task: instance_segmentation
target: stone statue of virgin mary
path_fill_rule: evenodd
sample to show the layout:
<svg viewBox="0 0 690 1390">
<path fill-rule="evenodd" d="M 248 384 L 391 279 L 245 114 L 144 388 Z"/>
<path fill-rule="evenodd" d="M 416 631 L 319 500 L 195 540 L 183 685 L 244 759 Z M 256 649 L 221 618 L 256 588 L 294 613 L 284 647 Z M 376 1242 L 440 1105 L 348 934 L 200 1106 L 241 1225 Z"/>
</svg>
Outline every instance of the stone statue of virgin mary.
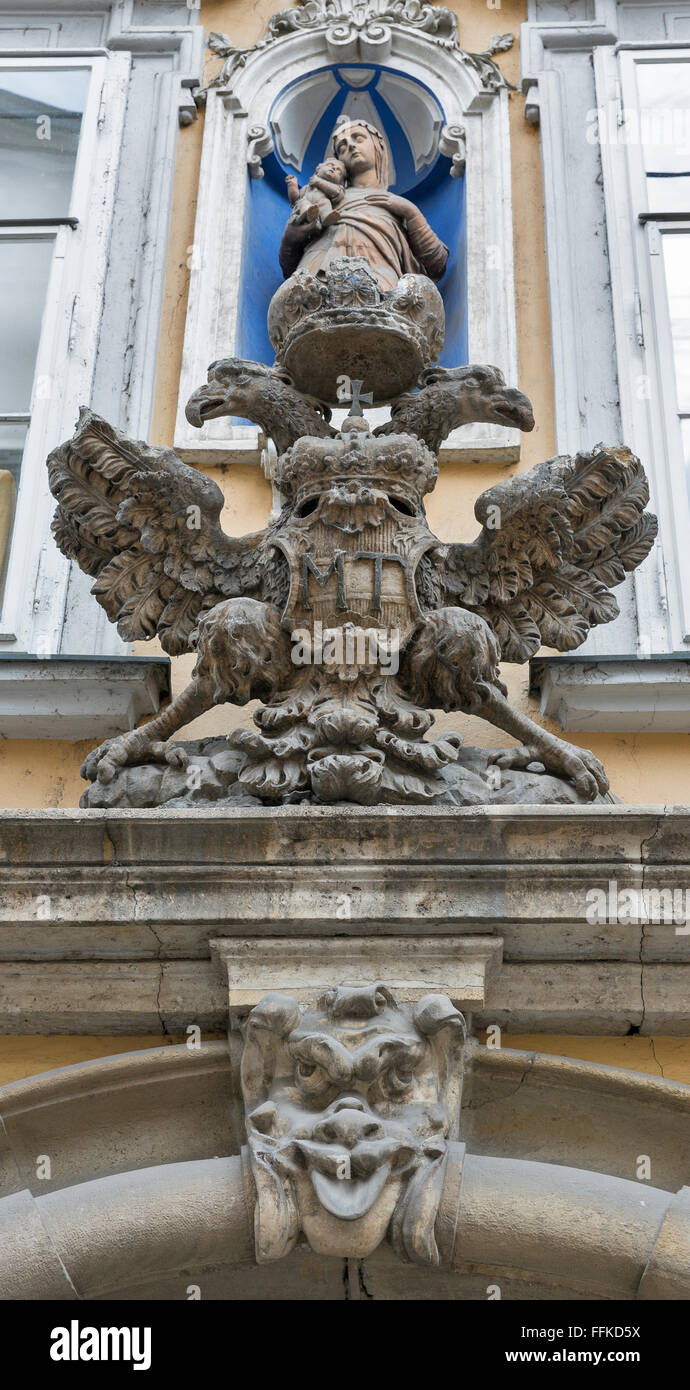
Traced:
<svg viewBox="0 0 690 1390">
<path fill-rule="evenodd" d="M 369 264 L 382 292 L 394 290 L 403 275 L 424 274 L 435 282 L 443 276 L 449 250 L 435 234 L 419 210 L 409 200 L 388 191 L 388 159 L 386 146 L 379 129 L 362 120 L 342 118 L 336 128 L 332 143 L 332 153 L 345 167 L 345 188 L 328 226 L 315 228 L 313 223 L 290 220 L 285 228 L 279 254 L 281 268 L 286 279 L 299 269 L 315 277 L 340 258 L 361 258 Z"/>
</svg>

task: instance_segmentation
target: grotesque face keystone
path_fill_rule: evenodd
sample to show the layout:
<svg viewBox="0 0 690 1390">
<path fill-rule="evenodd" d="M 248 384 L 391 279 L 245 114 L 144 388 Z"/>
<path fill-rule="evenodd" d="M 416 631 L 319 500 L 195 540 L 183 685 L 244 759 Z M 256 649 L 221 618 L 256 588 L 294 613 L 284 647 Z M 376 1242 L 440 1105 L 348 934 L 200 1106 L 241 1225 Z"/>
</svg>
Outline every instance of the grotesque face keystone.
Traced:
<svg viewBox="0 0 690 1390">
<path fill-rule="evenodd" d="M 278 1258 L 292 1247 L 300 1231 L 316 1253 L 356 1257 L 370 1254 L 389 1234 L 399 1249 L 412 1258 L 436 1260 L 433 1227 L 442 1185 L 448 1140 L 457 1136 L 465 1021 L 445 995 L 430 995 L 413 1005 L 403 1007 L 383 984 L 336 986 L 306 1008 L 284 995 L 266 995 L 247 1020 L 242 1075 L 249 1149 L 257 1196 L 256 1223 L 258 1261 Z"/>
</svg>

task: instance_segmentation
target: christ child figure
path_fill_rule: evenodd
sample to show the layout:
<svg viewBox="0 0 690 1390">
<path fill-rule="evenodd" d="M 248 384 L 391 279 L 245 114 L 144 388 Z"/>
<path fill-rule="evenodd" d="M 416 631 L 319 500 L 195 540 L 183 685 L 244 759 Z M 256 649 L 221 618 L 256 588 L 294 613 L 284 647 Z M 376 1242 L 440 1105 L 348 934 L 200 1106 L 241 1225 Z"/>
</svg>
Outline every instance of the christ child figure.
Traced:
<svg viewBox="0 0 690 1390">
<path fill-rule="evenodd" d="M 337 206 L 342 201 L 346 175 L 346 168 L 343 162 L 336 158 L 330 158 L 318 164 L 306 187 L 299 189 L 297 177 L 293 175 L 286 176 L 288 199 L 293 209 L 290 221 L 300 225 L 310 224 L 316 232 L 338 220 Z"/>
</svg>

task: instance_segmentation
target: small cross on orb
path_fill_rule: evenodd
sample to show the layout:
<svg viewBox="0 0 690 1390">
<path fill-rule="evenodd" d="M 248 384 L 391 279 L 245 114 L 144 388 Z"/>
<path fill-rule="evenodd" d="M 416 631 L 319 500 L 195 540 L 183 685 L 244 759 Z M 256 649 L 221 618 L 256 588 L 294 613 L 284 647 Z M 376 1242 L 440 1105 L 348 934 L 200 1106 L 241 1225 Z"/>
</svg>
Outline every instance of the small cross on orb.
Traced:
<svg viewBox="0 0 690 1390">
<path fill-rule="evenodd" d="M 352 379 L 350 383 L 351 389 L 351 405 L 348 414 L 348 418 L 353 417 L 363 417 L 362 403 L 372 405 L 373 403 L 373 393 L 362 393 L 363 380 Z"/>
</svg>

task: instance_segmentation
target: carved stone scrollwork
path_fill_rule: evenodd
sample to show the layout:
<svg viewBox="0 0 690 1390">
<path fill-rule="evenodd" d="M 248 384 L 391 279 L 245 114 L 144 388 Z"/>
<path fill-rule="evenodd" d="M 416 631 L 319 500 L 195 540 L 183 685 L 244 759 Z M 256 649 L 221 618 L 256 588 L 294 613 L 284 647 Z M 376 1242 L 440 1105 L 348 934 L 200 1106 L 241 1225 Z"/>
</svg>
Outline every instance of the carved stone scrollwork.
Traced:
<svg viewBox="0 0 690 1390">
<path fill-rule="evenodd" d="M 274 150 L 274 141 L 272 133 L 266 125 L 254 124 L 248 128 L 247 135 L 248 146 L 247 161 L 250 175 L 254 178 L 264 178 L 264 173 L 261 160 Z"/>
<path fill-rule="evenodd" d="M 245 65 L 250 57 L 289 35 L 305 31 L 324 31 L 326 51 L 333 62 L 385 62 L 391 54 L 393 31 L 406 29 L 425 34 L 431 42 L 456 53 L 460 61 L 473 67 L 481 79 L 483 92 L 493 95 L 503 87 L 510 87 L 494 60 L 494 55 L 512 47 L 513 37 L 509 34 L 495 36 L 484 53 L 469 53 L 460 48 L 456 13 L 441 5 L 420 3 L 420 0 L 298 0 L 296 7 L 272 15 L 263 38 L 247 49 L 238 48 L 225 34 L 212 32 L 207 42 L 211 51 L 224 59 L 222 70 L 207 86 L 223 88 L 231 84 L 234 74 Z M 207 88 L 197 95 L 198 104 L 204 104 Z"/>
<path fill-rule="evenodd" d="M 465 1026 L 463 1017 L 444 994 L 430 994 L 411 1005 L 402 1005 L 383 983 L 361 986 L 336 985 L 305 1007 L 289 996 L 269 993 L 250 1013 L 246 1022 L 241 1081 L 246 1118 L 248 1158 L 256 1194 L 255 1229 L 257 1263 L 265 1263 L 287 1255 L 301 1236 L 317 1254 L 365 1258 L 387 1238 L 399 1254 L 417 1263 L 439 1264 L 434 1228 L 444 1181 L 449 1143 L 458 1138 Z"/>
<path fill-rule="evenodd" d="M 458 178 L 464 173 L 466 162 L 466 140 L 464 127 L 456 125 L 447 125 L 443 128 L 439 141 L 439 149 L 440 153 L 451 159 L 451 165 L 450 174 L 451 178 Z"/>
<path fill-rule="evenodd" d="M 490 93 L 496 93 L 503 88 L 512 91 L 516 90 L 515 86 L 507 80 L 495 61 L 494 55 L 511 50 L 514 40 L 512 33 L 493 36 L 486 51 L 479 53 L 465 52 L 464 56 L 474 67 L 481 79 L 483 90 Z"/>
</svg>

